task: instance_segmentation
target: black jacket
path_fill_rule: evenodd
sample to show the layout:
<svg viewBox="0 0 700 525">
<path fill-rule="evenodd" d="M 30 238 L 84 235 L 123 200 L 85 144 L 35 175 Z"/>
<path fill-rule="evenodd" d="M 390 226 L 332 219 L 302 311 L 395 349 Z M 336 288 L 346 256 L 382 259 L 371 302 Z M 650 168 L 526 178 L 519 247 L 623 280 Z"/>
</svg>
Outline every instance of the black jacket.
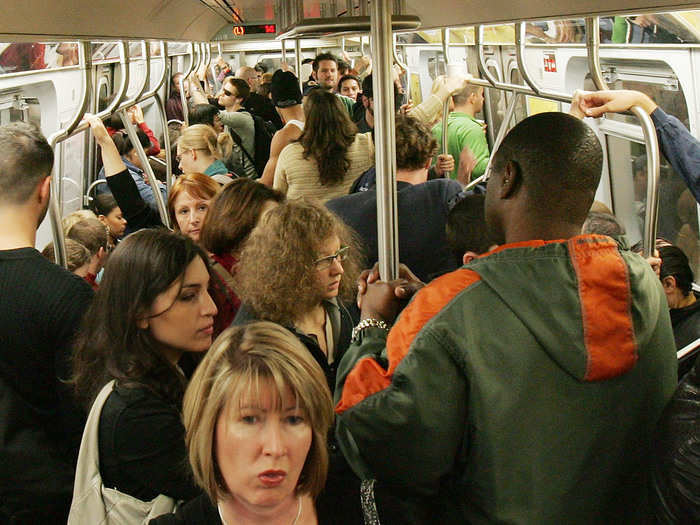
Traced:
<svg viewBox="0 0 700 525">
<path fill-rule="evenodd" d="M 700 365 L 700 360 L 681 381 L 673 397 L 667 406 L 659 422 L 655 444 L 655 453 L 652 475 L 652 501 L 657 522 L 663 524 L 700 523 L 700 501 L 697 496 L 700 492 Z"/>
<path fill-rule="evenodd" d="M 289 330 L 304 344 L 321 367 L 325 375 L 332 395 L 335 387 L 335 378 L 338 364 L 350 344 L 351 335 L 354 324 L 350 314 L 345 306 L 339 301 L 324 301 L 324 306 L 332 322 L 334 338 L 334 362 L 329 364 L 326 355 L 320 347 L 316 338 L 298 331 L 292 326 L 284 326 Z M 238 326 L 261 319 L 252 311 L 250 307 L 243 303 L 231 325 Z"/>
<path fill-rule="evenodd" d="M 679 350 L 691 343 L 700 337 L 700 298 L 696 293 L 696 303 L 683 308 L 671 309 L 670 313 L 676 348 Z M 696 359 L 697 353 L 694 352 L 686 358 L 680 361 L 678 375 L 679 379 L 683 377 L 693 366 Z"/>
</svg>

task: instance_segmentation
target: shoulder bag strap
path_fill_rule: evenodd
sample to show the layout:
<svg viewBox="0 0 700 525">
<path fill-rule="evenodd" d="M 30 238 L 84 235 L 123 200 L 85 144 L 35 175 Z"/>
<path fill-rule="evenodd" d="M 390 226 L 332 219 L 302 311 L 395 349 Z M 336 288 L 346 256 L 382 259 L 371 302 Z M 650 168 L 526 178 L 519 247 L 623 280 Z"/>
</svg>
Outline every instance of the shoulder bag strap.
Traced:
<svg viewBox="0 0 700 525">
<path fill-rule="evenodd" d="M 84 523 L 85 518 L 96 516 L 92 511 L 99 513 L 101 509 L 104 514 L 104 506 L 101 499 L 100 491 L 102 484 L 102 480 L 99 469 L 99 422 L 103 406 L 113 389 L 115 381 L 111 380 L 100 391 L 92 406 L 87 419 L 81 442 L 76 470 L 76 474 L 71 509 L 68 521 L 68 525 Z M 98 505 L 88 500 L 92 498 L 100 498 L 95 500 Z"/>
</svg>

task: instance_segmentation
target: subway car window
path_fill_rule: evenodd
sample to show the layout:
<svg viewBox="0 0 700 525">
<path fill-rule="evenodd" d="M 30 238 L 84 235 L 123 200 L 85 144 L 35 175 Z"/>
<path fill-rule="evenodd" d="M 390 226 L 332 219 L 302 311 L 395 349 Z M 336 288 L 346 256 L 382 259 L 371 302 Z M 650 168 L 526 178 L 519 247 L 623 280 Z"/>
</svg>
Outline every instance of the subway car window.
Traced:
<svg viewBox="0 0 700 525">
<path fill-rule="evenodd" d="M 631 246 L 642 241 L 644 217 L 646 207 L 647 176 L 646 149 L 643 144 L 610 135 L 606 135 L 608 164 L 611 177 L 614 208 L 615 214 L 624 224 Z M 657 237 L 662 238 L 680 247 L 688 257 L 695 275 L 700 271 L 700 232 L 698 228 L 697 203 L 681 178 L 662 157 L 660 173 Z"/>
</svg>

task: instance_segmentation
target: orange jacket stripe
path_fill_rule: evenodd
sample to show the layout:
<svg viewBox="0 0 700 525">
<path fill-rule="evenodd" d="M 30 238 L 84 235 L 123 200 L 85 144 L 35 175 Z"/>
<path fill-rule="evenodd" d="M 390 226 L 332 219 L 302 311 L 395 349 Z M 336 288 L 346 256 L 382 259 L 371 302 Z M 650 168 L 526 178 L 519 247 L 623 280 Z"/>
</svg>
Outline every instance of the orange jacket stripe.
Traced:
<svg viewBox="0 0 700 525">
<path fill-rule="evenodd" d="M 588 356 L 587 369 L 584 379 L 588 381 L 605 380 L 621 375 L 633 367 L 637 360 L 637 348 L 631 314 L 631 298 L 628 269 L 613 240 L 602 236 L 570 238 L 568 245 L 570 255 L 578 280 L 578 287 L 582 312 L 584 340 Z M 599 252 L 596 266 L 584 262 L 595 252 Z"/>
<path fill-rule="evenodd" d="M 402 313 L 399 320 L 389 333 L 387 340 L 388 369 L 384 369 L 371 357 L 360 359 L 346 378 L 341 399 L 335 409 L 338 414 L 342 413 L 372 395 L 390 386 L 394 372 L 408 352 L 413 341 L 422 328 L 445 306 L 460 292 L 481 279 L 477 273 L 468 269 L 459 269 L 434 280 L 419 292 L 415 298 Z"/>
</svg>

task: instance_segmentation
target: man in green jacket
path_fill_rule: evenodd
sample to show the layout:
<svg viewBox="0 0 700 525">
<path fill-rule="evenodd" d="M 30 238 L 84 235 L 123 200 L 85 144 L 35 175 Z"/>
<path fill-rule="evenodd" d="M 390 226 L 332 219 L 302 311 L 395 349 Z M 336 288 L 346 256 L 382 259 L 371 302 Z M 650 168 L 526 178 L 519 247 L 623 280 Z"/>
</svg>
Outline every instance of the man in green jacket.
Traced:
<svg viewBox="0 0 700 525">
<path fill-rule="evenodd" d="M 452 95 L 452 100 L 454 104 L 454 108 L 448 116 L 448 152 L 455 160 L 455 166 L 449 177 L 457 179 L 461 154 L 467 146 L 475 158 L 476 163 L 471 172 L 471 179 L 481 176 L 485 171 L 489 157 L 489 149 L 482 123 L 476 120 L 475 115 L 483 110 L 484 98 L 484 87 L 469 85 L 463 90 Z M 442 138 L 442 124 L 438 123 L 433 128 L 433 134 L 440 145 Z M 461 182 L 466 183 L 469 179 Z"/>
<path fill-rule="evenodd" d="M 644 523 L 649 514 L 645 487 L 653 429 L 676 384 L 675 348 L 666 301 L 658 279 L 644 259 L 605 236 L 579 235 L 600 179 L 603 152 L 595 135 L 583 122 L 562 113 L 540 113 L 521 122 L 508 134 L 495 156 L 486 194 L 486 219 L 494 238 L 501 246 L 456 271 L 436 279 L 419 291 L 388 333 L 382 326 L 393 321 L 400 307 L 396 296 L 406 281 L 369 283 L 359 296 L 362 320 L 355 330 L 355 340 L 339 364 L 336 394 L 337 439 L 351 466 L 361 478 L 377 478 L 377 487 L 394 493 L 407 509 L 405 515 L 382 515 L 382 498 L 378 498 L 381 523 L 560 524 Z"/>
</svg>

